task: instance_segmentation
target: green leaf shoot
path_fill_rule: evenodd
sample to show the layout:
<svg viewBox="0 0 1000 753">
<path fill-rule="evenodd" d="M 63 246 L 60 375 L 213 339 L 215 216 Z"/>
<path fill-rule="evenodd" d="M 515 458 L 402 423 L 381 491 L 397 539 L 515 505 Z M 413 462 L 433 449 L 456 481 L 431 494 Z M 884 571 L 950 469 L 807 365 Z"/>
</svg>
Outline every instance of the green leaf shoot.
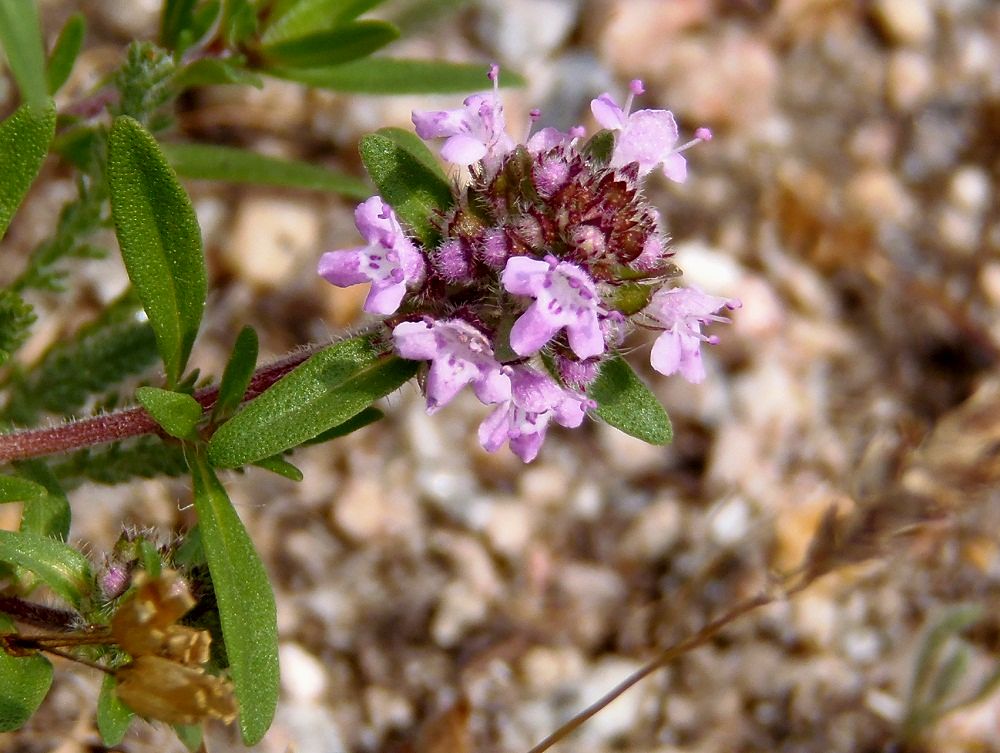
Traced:
<svg viewBox="0 0 1000 753">
<path fill-rule="evenodd" d="M 46 70 L 47 91 L 50 95 L 54 95 L 67 81 L 78 56 L 82 49 L 86 30 L 86 19 L 81 13 L 72 14 L 64 25 L 49 55 Z"/>
<path fill-rule="evenodd" d="M 167 434 L 179 439 L 192 439 L 196 437 L 196 426 L 202 415 L 202 409 L 199 403 L 190 395 L 147 386 L 136 389 L 136 397 L 139 402 Z"/>
<path fill-rule="evenodd" d="M 240 405 L 252 378 L 255 370 L 259 347 L 257 334 L 252 327 L 247 326 L 243 328 L 237 337 L 221 380 L 217 399 L 212 411 L 212 420 L 216 421 L 221 417 L 227 417 Z"/>
<path fill-rule="evenodd" d="M 48 91 L 45 69 L 45 60 L 37 4 L 34 0 L 0 0 L 0 45 L 5 53 L 11 70 L 20 90 L 23 103 L 42 110 L 48 101 Z"/>
<path fill-rule="evenodd" d="M 357 337 L 339 342 L 315 354 L 247 405 L 216 432 L 209 443 L 209 458 L 218 467 L 237 467 L 262 460 L 294 447 L 355 416 L 381 397 L 394 391 L 416 374 L 418 363 L 380 352 L 367 337 Z"/>
<path fill-rule="evenodd" d="M 54 134 L 56 116 L 54 108 L 50 104 L 41 106 L 24 105 L 0 124 L 0 163 L 4 170 L 4 180 L 0 182 L 0 239 L 4 235 L 13 216 L 41 168 Z M 0 8 L 4 7 L 3 0 L 0 0 Z M 0 17 L 0 26 L 4 23 Z"/>
<path fill-rule="evenodd" d="M 253 465 L 268 471 L 292 481 L 298 482 L 302 481 L 304 477 L 301 470 L 291 463 L 278 456 L 274 456 L 253 463 Z"/>
<path fill-rule="evenodd" d="M 438 172 L 427 167 L 422 157 L 416 156 L 391 138 L 378 134 L 369 134 L 362 138 L 359 146 L 363 163 L 383 199 L 392 206 L 402 223 L 410 229 L 426 247 L 434 247 L 439 238 L 439 232 L 434 221 L 437 216 L 446 212 L 454 201 L 450 186 Z"/>
<path fill-rule="evenodd" d="M 635 373 L 626 361 L 620 357 L 613 357 L 603 363 L 597 378 L 588 389 L 588 395 L 598 404 L 594 413 L 605 422 L 625 433 L 654 445 L 668 444 L 672 438 L 672 427 L 668 416 L 659 401 Z"/>
<path fill-rule="evenodd" d="M 344 22 L 349 21 L 385 1 L 383 0 L 297 0 L 279 13 L 272 15 L 267 27 L 261 37 L 261 44 L 268 45 L 335 28 Z"/>
<path fill-rule="evenodd" d="M 205 303 L 207 284 L 201 236 L 193 206 L 151 135 L 133 118 L 121 116 L 115 119 L 110 133 L 108 169 L 113 219 L 125 266 L 150 321 L 166 371 L 167 383 L 172 386 L 179 381 L 198 330 Z"/>
<path fill-rule="evenodd" d="M 268 66 L 295 68 L 307 68 L 331 66 L 349 62 L 366 56 L 396 40 L 399 35 L 398 29 L 385 21 L 363 20 L 348 23 L 330 30 L 318 32 L 264 46 L 262 52 Z"/>
<path fill-rule="evenodd" d="M 331 66 L 312 68 L 271 67 L 266 72 L 270 75 L 296 81 L 307 85 L 341 92 L 386 95 L 444 93 L 464 94 L 489 88 L 489 83 L 486 76 L 488 65 L 399 58 L 377 57 Z M 521 75 L 504 69 L 500 84 L 505 87 L 522 86 L 526 83 Z"/>
<path fill-rule="evenodd" d="M 163 144 L 162 149 L 168 161 L 181 177 L 188 178 L 274 186 L 333 192 L 354 199 L 363 199 L 371 195 L 371 187 L 362 180 L 315 165 L 303 162 L 278 158 L 232 147 L 204 144 Z"/>
<path fill-rule="evenodd" d="M 276 708 L 279 693 L 276 610 L 274 598 L 265 570 L 225 490 L 204 457 L 198 455 L 193 466 L 194 503 L 198 517 L 200 533 L 217 601 L 223 635 L 240 711 L 240 725 L 243 738 L 247 745 L 253 745 L 261 739 L 269 727 Z"/>
</svg>

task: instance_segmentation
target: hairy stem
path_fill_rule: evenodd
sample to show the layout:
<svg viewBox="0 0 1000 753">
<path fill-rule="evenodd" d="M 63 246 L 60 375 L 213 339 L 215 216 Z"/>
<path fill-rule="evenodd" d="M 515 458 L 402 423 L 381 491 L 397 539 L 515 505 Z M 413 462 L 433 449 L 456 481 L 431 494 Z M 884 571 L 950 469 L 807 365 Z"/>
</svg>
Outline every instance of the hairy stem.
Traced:
<svg viewBox="0 0 1000 753">
<path fill-rule="evenodd" d="M 22 430 L 0 435 L 0 465 L 13 462 L 72 451 L 143 435 L 161 433 L 159 426 L 143 408 L 135 407 L 99 416 L 73 421 L 50 428 Z M 244 395 L 244 401 L 256 397 L 313 354 L 317 348 L 309 348 L 295 353 L 277 362 L 258 369 Z M 194 392 L 194 397 L 205 410 L 211 409 L 218 397 L 218 385 Z"/>
</svg>

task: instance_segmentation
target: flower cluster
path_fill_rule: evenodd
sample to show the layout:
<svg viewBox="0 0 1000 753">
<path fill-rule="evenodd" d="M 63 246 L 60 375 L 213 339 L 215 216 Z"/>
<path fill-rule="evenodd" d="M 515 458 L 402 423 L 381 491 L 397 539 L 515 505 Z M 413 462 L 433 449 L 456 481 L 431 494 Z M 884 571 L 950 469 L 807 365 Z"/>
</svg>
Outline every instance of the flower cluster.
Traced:
<svg viewBox="0 0 1000 753">
<path fill-rule="evenodd" d="M 712 137 L 708 129 L 699 129 L 694 140 L 678 147 L 678 128 L 667 110 L 631 110 L 632 98 L 644 89 L 634 80 L 623 108 L 606 92 L 592 102 L 592 112 L 603 129 L 586 142 L 584 129 L 542 129 L 520 144 L 508 135 L 497 89 L 497 66 L 488 73 L 494 85 L 492 95 L 470 95 L 459 110 L 412 113 L 416 132 L 422 139 L 445 139 L 440 153 L 447 162 L 468 168 L 468 180 L 456 184 L 453 208 L 434 220 L 442 238 L 434 247 L 425 247 L 407 233 L 391 207 L 376 195 L 356 210 L 356 224 L 368 246 L 324 253 L 318 272 L 336 286 L 372 282 L 364 310 L 385 316 L 394 348 L 401 357 L 429 362 L 425 383 L 428 412 L 436 411 L 468 384 L 482 403 L 496 406 L 479 428 L 480 443 L 490 452 L 506 444 L 527 463 L 536 456 L 550 422 L 577 427 L 594 404 L 586 393 L 603 360 L 619 346 L 631 325 L 661 331 L 651 351 L 652 368 L 666 375 L 678 372 L 692 383 L 705 378 L 699 345 L 717 341 L 701 332 L 702 325 L 727 320 L 717 313 L 740 303 L 668 283 L 680 273 L 670 260 L 658 212 L 641 197 L 641 180 L 658 166 L 672 181 L 686 178 L 685 148 Z"/>
</svg>

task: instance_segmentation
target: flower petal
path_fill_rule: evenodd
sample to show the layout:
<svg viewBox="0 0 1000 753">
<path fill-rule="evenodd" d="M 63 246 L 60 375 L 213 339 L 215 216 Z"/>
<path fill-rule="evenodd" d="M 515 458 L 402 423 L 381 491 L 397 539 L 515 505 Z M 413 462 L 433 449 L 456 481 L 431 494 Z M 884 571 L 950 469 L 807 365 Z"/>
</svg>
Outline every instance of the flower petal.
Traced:
<svg viewBox="0 0 1000 753">
<path fill-rule="evenodd" d="M 541 306 L 536 301 L 515 322 L 510 332 L 510 343 L 511 347 L 517 355 L 524 357 L 532 355 L 540 350 L 555 334 L 562 326 L 558 321 L 554 321 L 545 315 Z"/>
<path fill-rule="evenodd" d="M 404 281 L 394 282 L 390 278 L 374 281 L 362 309 L 370 313 L 385 315 L 393 314 L 398 308 L 406 292 L 406 285 Z"/>
<path fill-rule="evenodd" d="M 475 378 L 477 371 L 473 365 L 460 359 L 437 358 L 433 361 L 427 377 L 426 389 L 427 401 L 427 412 L 431 414 L 452 400 L 463 387 Z"/>
<path fill-rule="evenodd" d="M 447 139 L 441 150 L 441 157 L 452 164 L 463 165 L 469 165 L 483 158 L 487 153 L 487 147 L 484 142 L 472 136 L 464 134 L 457 134 Z"/>
<path fill-rule="evenodd" d="M 478 438 L 481 445 L 487 452 L 496 452 L 508 439 L 508 430 L 510 422 L 509 414 L 512 409 L 510 405 L 500 405 L 480 424 L 478 431 Z"/>
<path fill-rule="evenodd" d="M 510 399 L 511 395 L 511 383 L 509 377 L 498 368 L 487 371 L 473 385 L 475 393 L 478 399 L 485 404 L 491 404 L 500 403 Z"/>
<path fill-rule="evenodd" d="M 626 120 L 624 112 L 611 97 L 609 93 L 603 93 L 597 98 L 591 101 L 591 110 L 595 118 L 602 127 L 613 130 L 620 130 L 624 128 Z"/>
<path fill-rule="evenodd" d="M 431 326 L 426 322 L 420 321 L 418 322 L 402 322 L 393 329 L 392 336 L 396 351 L 403 358 L 413 360 L 430 360 L 437 356 L 440 350 L 438 341 Z"/>
<path fill-rule="evenodd" d="M 583 360 L 603 353 L 605 349 L 605 340 L 596 313 L 591 312 L 589 316 L 585 316 L 586 322 L 568 324 L 567 329 L 568 339 L 570 347 L 579 359 Z"/>
<path fill-rule="evenodd" d="M 551 269 L 549 264 L 545 261 L 524 256 L 514 256 L 508 260 L 500 281 L 507 291 L 517 295 L 532 295 Z"/>
<path fill-rule="evenodd" d="M 360 271 L 363 260 L 363 247 L 353 249 L 327 252 L 322 255 L 318 264 L 318 274 L 332 284 L 340 287 L 344 287 L 369 281 L 368 276 Z"/>
<path fill-rule="evenodd" d="M 676 331 L 664 331 L 657 338 L 651 350 L 650 361 L 654 370 L 664 375 L 670 375 L 678 371 L 682 355 L 680 336 Z"/>
</svg>

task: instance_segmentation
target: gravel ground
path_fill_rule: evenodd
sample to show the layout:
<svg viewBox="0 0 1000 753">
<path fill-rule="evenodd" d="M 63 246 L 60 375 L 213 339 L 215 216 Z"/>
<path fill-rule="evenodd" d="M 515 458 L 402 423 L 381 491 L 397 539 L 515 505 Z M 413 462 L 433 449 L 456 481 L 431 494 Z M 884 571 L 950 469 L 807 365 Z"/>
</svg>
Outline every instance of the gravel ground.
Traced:
<svg viewBox="0 0 1000 753">
<path fill-rule="evenodd" d="M 257 470 L 232 480 L 232 495 L 265 560 L 278 594 L 283 696 L 275 726 L 256 750 L 269 752 L 520 753 L 657 653 L 800 563 L 831 504 L 847 516 L 901 498 L 892 515 L 867 517 L 870 532 L 891 539 L 872 559 L 840 568 L 789 599 L 758 610 L 643 682 L 582 728 L 561 750 L 673 753 L 903 751 L 901 723 L 922 629 L 951 604 L 982 603 L 987 614 L 968 635 L 971 676 L 990 670 L 1000 647 L 1000 512 L 993 494 L 1000 409 L 995 369 L 1000 349 L 1000 5 L 988 0 L 517 0 L 500 4 L 483 1 L 431 25 L 399 48 L 407 54 L 500 62 L 529 76 L 528 89 L 503 93 L 513 131 L 537 105 L 547 126 L 587 122 L 589 98 L 640 76 L 648 87 L 641 105 L 672 108 L 686 132 L 707 124 L 717 138 L 691 152 L 688 183 L 650 182 L 649 195 L 662 210 L 687 281 L 744 303 L 706 357 L 709 376 L 702 386 L 660 377 L 648 369 L 648 338 L 635 337 L 633 362 L 668 408 L 677 438 L 668 448 L 649 447 L 601 425 L 551 432 L 539 459 L 526 467 L 505 450 L 488 456 L 474 440 L 484 409 L 468 394 L 430 418 L 414 385 L 386 400 L 387 419 L 348 438 L 296 454 L 306 477 L 298 486 Z M 205 334 L 192 362 L 217 374 L 239 325 L 255 325 L 267 358 L 357 323 L 363 290 L 330 288 L 312 272 L 321 251 L 355 244 L 351 205 L 325 196 L 194 183 L 214 284 Z M 456 97 L 355 99 L 270 81 L 261 90 L 208 90 L 185 100 L 178 128 L 186 135 L 361 171 L 353 146 L 363 132 L 389 124 L 407 126 L 411 108 L 455 106 Z M 99 551 L 113 543 L 123 523 L 171 528 L 192 521 L 185 483 L 153 481 L 116 489 L 77 490 L 74 535 Z M 100 750 L 92 720 L 97 678 L 88 670 L 61 666 L 53 694 L 27 730 L 0 737 L 0 751 Z M 80 87 L 115 61 L 126 34 L 149 34 L 158 3 L 93 2 L 93 32 L 74 84 Z M 1000 751 L 1000 695 L 946 717 L 907 750 Z M 125 284 L 114 260 L 83 264 L 76 304 L 40 301 L 55 313 L 30 344 L 33 353 Z M 71 186 L 52 172 L 10 234 L 9 260 L 35 242 Z M 136 724 L 121 751 L 169 751 L 180 746 L 158 725 Z M 209 750 L 237 750 L 234 731 L 212 726 Z M 49 2 L 45 14 L 54 26 L 69 3 Z"/>
</svg>

